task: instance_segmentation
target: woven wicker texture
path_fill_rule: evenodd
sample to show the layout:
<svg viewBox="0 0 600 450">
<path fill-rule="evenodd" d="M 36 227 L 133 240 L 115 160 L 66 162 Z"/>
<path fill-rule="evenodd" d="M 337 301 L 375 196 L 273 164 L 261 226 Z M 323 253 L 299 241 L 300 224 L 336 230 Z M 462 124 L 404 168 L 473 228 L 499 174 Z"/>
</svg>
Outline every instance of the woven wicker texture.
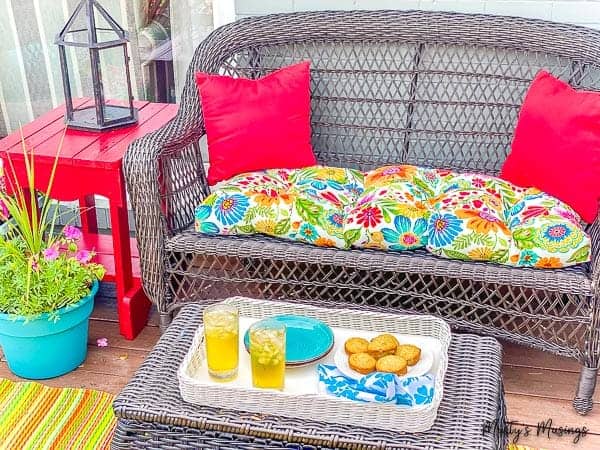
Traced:
<svg viewBox="0 0 600 450">
<path fill-rule="evenodd" d="M 263 298 L 331 300 L 433 313 L 464 329 L 501 337 L 577 359 L 584 367 L 595 370 L 600 361 L 600 319 L 598 299 L 600 284 L 600 219 L 588 228 L 593 240 L 591 264 L 562 270 L 538 270 L 440 259 L 420 251 L 397 253 L 325 249 L 259 237 L 230 238 L 209 237 L 190 232 L 195 207 L 208 192 L 199 143 L 205 133 L 193 74 L 197 70 L 257 78 L 278 67 L 305 59 L 311 59 L 313 144 L 320 163 L 366 169 L 387 163 L 407 163 L 496 174 L 508 152 L 520 104 L 533 75 L 542 67 L 579 88 L 600 91 L 600 32 L 580 27 L 520 18 L 417 11 L 353 11 L 293 13 L 245 19 L 215 30 L 198 48 L 188 72 L 178 117 L 163 128 L 133 143 L 124 158 L 124 169 L 137 223 L 144 289 L 160 311 L 163 326 L 168 324 L 172 313 L 185 302 L 235 295 Z M 584 414 L 592 408 L 593 377 L 585 375 L 574 404 Z"/>
<path fill-rule="evenodd" d="M 112 405 L 119 420 L 113 442 L 112 449 L 136 448 L 187 449 L 234 449 L 239 450 L 289 448 L 302 449 L 322 449 L 345 448 L 358 450 L 385 449 L 422 449 L 426 448 L 447 449 L 466 448 L 474 450 L 506 449 L 506 435 L 483 432 L 484 424 L 497 420 L 501 423 L 506 420 L 501 382 L 501 346 L 492 338 L 484 338 L 472 335 L 453 335 L 449 351 L 449 361 L 444 384 L 444 394 L 434 426 L 429 432 L 413 434 L 322 423 L 316 421 L 295 419 L 205 407 L 186 403 L 181 399 L 176 373 L 191 343 L 202 316 L 202 305 L 192 304 L 183 308 L 138 371 Z"/>
</svg>

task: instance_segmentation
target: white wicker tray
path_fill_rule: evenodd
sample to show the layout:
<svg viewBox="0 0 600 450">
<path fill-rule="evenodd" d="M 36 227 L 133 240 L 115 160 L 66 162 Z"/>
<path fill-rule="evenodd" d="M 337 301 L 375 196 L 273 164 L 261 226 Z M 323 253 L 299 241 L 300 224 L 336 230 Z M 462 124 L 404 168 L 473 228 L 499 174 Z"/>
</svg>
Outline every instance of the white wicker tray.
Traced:
<svg viewBox="0 0 600 450">
<path fill-rule="evenodd" d="M 236 380 L 228 383 L 213 382 L 208 376 L 205 361 L 205 352 L 202 326 L 197 331 L 192 344 L 178 371 L 179 385 L 183 400 L 189 403 L 249 412 L 308 419 L 340 424 L 407 432 L 422 432 L 432 428 L 443 393 L 443 381 L 447 367 L 447 354 L 451 337 L 450 328 L 443 320 L 430 316 L 386 314 L 352 310 L 334 310 L 290 303 L 257 300 L 240 297 L 233 297 L 223 302 L 238 306 L 240 313 L 240 337 L 252 322 L 268 316 L 283 314 L 295 314 L 313 317 L 326 322 L 333 329 L 336 341 L 333 350 L 320 362 L 333 363 L 333 356 L 347 335 L 360 335 L 360 331 L 372 331 L 421 336 L 439 345 L 431 372 L 435 375 L 435 389 L 433 401 L 429 404 L 411 407 L 377 403 L 363 403 L 318 393 L 315 365 L 302 368 L 286 368 L 286 386 L 284 391 L 254 389 L 251 384 L 249 357 L 240 342 L 240 372 Z"/>
</svg>

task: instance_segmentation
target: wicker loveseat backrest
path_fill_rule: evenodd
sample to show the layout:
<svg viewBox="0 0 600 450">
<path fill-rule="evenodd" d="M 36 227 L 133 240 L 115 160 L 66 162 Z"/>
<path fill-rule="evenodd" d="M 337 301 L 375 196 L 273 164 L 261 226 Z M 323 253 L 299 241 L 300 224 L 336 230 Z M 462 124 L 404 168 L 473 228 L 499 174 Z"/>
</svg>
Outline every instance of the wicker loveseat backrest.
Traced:
<svg viewBox="0 0 600 450">
<path fill-rule="evenodd" d="M 262 76 L 279 67 L 307 59 L 311 61 L 312 121 L 313 144 L 320 163 L 366 169 L 389 163 L 404 163 L 497 173 L 509 149 L 520 105 L 529 84 L 539 69 L 545 69 L 581 89 L 600 90 L 600 32 L 580 27 L 519 18 L 416 11 L 353 11 L 349 12 L 312 12 L 275 15 L 244 19 L 216 30 L 199 47 L 189 70 L 180 113 L 188 115 L 187 121 L 201 115 L 193 73 L 198 70 L 253 78 Z"/>
</svg>

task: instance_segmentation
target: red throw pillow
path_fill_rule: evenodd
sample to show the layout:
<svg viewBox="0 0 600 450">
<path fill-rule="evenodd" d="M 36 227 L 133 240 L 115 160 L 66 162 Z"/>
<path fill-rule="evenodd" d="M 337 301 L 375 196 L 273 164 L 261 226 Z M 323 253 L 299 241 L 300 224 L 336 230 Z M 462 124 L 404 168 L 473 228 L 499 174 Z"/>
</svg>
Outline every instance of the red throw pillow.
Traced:
<svg viewBox="0 0 600 450">
<path fill-rule="evenodd" d="M 520 186 L 529 187 L 533 186 L 569 204 L 588 223 L 593 222 L 597 216 L 600 197 L 600 93 L 588 91 L 577 91 L 567 84 L 544 71 L 540 71 L 532 82 L 521 109 L 513 140 L 511 151 L 502 168 L 501 178 Z"/>
<path fill-rule="evenodd" d="M 235 78 L 198 72 L 196 78 L 200 96 L 208 143 L 209 163 L 208 180 L 210 185 L 241 173 L 276 168 L 300 168 L 317 164 L 311 145 L 310 110 L 310 62 L 301 62 L 275 71 L 259 79 Z"/>
</svg>

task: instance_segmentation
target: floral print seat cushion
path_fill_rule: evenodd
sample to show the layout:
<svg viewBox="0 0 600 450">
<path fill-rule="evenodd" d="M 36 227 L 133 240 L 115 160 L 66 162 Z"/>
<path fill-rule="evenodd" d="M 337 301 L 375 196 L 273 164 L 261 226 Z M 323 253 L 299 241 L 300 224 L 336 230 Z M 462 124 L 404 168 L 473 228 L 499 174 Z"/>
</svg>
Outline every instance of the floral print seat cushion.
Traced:
<svg viewBox="0 0 600 450">
<path fill-rule="evenodd" d="M 344 236 L 344 227 L 346 219 L 346 209 L 363 190 L 363 174 L 357 170 L 314 166 L 308 168 L 292 170 L 269 170 L 238 175 L 222 185 L 204 200 L 196 210 L 195 230 L 208 234 L 251 234 L 258 233 L 313 244 L 318 246 L 347 248 Z"/>
<path fill-rule="evenodd" d="M 424 168 L 407 165 L 383 166 L 365 173 L 350 169 L 318 166 L 292 170 L 270 170 L 239 175 L 229 180 L 203 201 L 196 211 L 196 230 L 208 234 L 247 234 L 258 233 L 322 246 L 346 249 L 351 247 L 395 251 L 423 248 L 436 255 L 452 259 L 490 261 L 501 264 L 547 268 L 564 267 L 590 261 L 590 239 L 583 230 L 579 216 L 566 204 L 538 190 L 521 188 L 494 177 L 478 174 L 462 174 L 448 170 Z"/>
</svg>

